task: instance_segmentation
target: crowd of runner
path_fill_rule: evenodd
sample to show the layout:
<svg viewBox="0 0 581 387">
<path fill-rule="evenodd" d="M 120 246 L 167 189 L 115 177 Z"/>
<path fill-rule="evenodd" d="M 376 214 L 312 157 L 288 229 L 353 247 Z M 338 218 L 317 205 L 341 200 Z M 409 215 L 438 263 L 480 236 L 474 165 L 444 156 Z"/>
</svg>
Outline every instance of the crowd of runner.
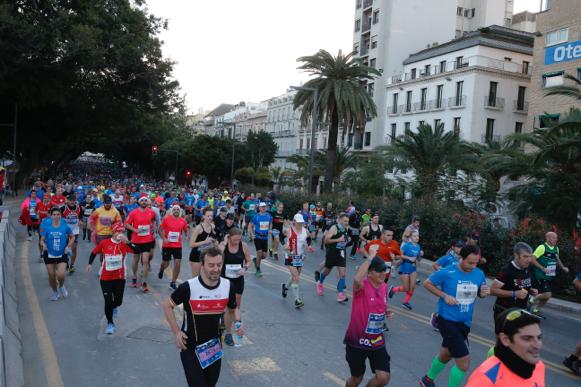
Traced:
<svg viewBox="0 0 581 387">
<path fill-rule="evenodd" d="M 357 387 L 362 381 L 368 359 L 374 375 L 368 386 L 385 386 L 390 380 L 390 361 L 384 335 L 388 321 L 394 317 L 387 303 L 402 292 L 402 307 L 412 311 L 412 300 L 416 286 L 422 284 L 417 278 L 418 263 L 423 257 L 419 217 L 414 217 L 401 235 L 396 236 L 392 228 L 380 224 L 380 217 L 369 209 L 363 211 L 352 203 L 340 210 L 332 203 L 304 203 L 301 208 L 286 209 L 273 192 L 265 194 L 190 187 L 176 187 L 156 181 L 127 177 L 120 179 L 98 177 L 34 183 L 21 206 L 20 222 L 27 227 L 29 241 L 37 240 L 39 260 L 45 264 L 51 289 L 50 301 L 68 297 L 65 280 L 76 271 L 78 243 L 93 243 L 85 271 L 92 271 L 94 260 L 99 257 L 98 274 L 105 304 L 106 334 L 114 334 L 128 275 L 130 287 L 149 293 L 151 262 L 160 246 L 162 262 L 157 277 L 161 281 L 168 270 L 172 294 L 164 304 L 164 313 L 179 349 L 187 381 L 190 386 L 215 386 L 219 378 L 223 341 L 227 346 L 240 345 L 244 332 L 241 311 L 245 275 L 263 276 L 261 263 L 268 259 L 283 261 L 289 272 L 289 280 L 280 286 L 281 296 L 286 299 L 291 292 L 294 308 L 305 307 L 300 281 L 306 257 L 318 248 L 325 251 L 325 257 L 315 274 L 316 286 L 311 290 L 322 297 L 333 267 L 337 270 L 336 298 L 339 303 L 348 303 L 346 276 L 347 259 L 359 260 L 352 287 L 352 311 L 344 342 L 351 376 L 345 385 Z M 468 386 L 545 386 L 544 363 L 539 359 L 542 343 L 541 322 L 545 317 L 541 310 L 551 296 L 551 286 L 558 270 L 570 272 L 560 259 L 556 233 L 548 232 L 545 241 L 535 248 L 521 242 L 514 245 L 514 254 L 489 285 L 479 265 L 487 261 L 480 252 L 478 232 L 471 231 L 458 240 L 433 265 L 434 272 L 422 283 L 438 299 L 431 319 L 432 327 L 441 333 L 442 344 L 419 384 L 425 387 L 435 386 L 435 380 L 450 361 L 454 360 L 447 386 L 459 386 L 470 366 L 468 339 L 476 298 L 496 296 L 493 314 L 495 321 L 496 344 L 489 352 L 489 358 L 475 370 L 468 380 Z M 581 375 L 581 345 L 581 341 L 564 363 L 575 375 Z M 191 273 L 190 279 L 178 285 L 184 243 L 191 249 L 185 254 Z M 173 308 L 183 305 L 186 317 L 179 327 Z M 580 273 L 573 283 L 581 290 Z"/>
</svg>

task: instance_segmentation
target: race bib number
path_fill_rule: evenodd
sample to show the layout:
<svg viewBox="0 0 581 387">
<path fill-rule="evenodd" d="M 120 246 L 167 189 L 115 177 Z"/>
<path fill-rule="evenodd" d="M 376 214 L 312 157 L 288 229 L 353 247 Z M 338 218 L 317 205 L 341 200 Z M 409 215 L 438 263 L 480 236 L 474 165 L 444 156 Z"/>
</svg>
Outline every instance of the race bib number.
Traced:
<svg viewBox="0 0 581 387">
<path fill-rule="evenodd" d="M 226 264 L 225 267 L 225 276 L 228 278 L 238 278 L 240 277 L 239 272 L 242 268 L 242 264 Z"/>
<path fill-rule="evenodd" d="M 555 263 L 550 263 L 549 265 L 548 263 L 546 275 L 549 276 L 553 277 L 557 275 L 556 274 L 557 264 Z"/>
<path fill-rule="evenodd" d="M 365 333 L 370 334 L 379 334 L 383 333 L 385 326 L 385 314 L 380 314 L 370 313 L 368 317 L 367 327 L 366 325 Z"/>
<path fill-rule="evenodd" d="M 392 262 L 385 262 L 387 268 L 386 271 L 387 274 L 390 274 L 392 270 Z"/>
<path fill-rule="evenodd" d="M 478 290 L 478 285 L 471 283 L 461 283 L 457 285 L 456 294 L 456 298 L 460 306 L 462 312 L 467 312 L 470 305 L 473 304 L 477 296 Z"/>
<path fill-rule="evenodd" d="M 304 259 L 303 255 L 289 255 L 288 257 L 291 262 L 291 266 L 296 267 L 303 267 L 304 265 Z"/>
<path fill-rule="evenodd" d="M 202 369 L 204 369 L 216 362 L 217 360 L 221 359 L 223 355 L 222 348 L 220 342 L 217 338 L 215 338 L 195 347 L 195 352 L 199 362 Z"/>
<path fill-rule="evenodd" d="M 352 228 L 351 230 L 351 234 L 354 236 L 358 236 L 360 234 L 360 230 L 356 228 Z"/>
<path fill-rule="evenodd" d="M 176 243 L 180 241 L 179 240 L 180 232 L 170 231 L 168 234 L 168 241 L 172 243 Z"/>
<path fill-rule="evenodd" d="M 255 211 L 255 204 L 250 204 L 248 210 L 251 211 Z"/>
<path fill-rule="evenodd" d="M 267 231 L 269 228 L 269 222 L 267 221 L 260 221 L 259 223 L 259 227 L 260 231 Z"/>
<path fill-rule="evenodd" d="M 91 215 L 93 210 L 91 209 L 85 209 L 84 211 L 84 215 L 86 216 L 90 216 Z"/>
<path fill-rule="evenodd" d="M 34 207 L 30 207 L 29 209 L 29 213 L 31 217 L 36 217 L 36 212 Z"/>
<path fill-rule="evenodd" d="M 139 225 L 137 229 L 137 235 L 140 236 L 148 236 L 150 233 L 150 226 L 148 225 Z"/>
<path fill-rule="evenodd" d="M 105 255 L 105 266 L 107 271 L 113 271 L 118 270 L 122 268 L 122 256 L 121 254 L 117 254 L 115 255 Z"/>
<path fill-rule="evenodd" d="M 66 220 L 67 224 L 76 225 L 78 222 L 78 218 L 76 214 L 75 215 L 71 215 L 67 216 Z"/>
</svg>

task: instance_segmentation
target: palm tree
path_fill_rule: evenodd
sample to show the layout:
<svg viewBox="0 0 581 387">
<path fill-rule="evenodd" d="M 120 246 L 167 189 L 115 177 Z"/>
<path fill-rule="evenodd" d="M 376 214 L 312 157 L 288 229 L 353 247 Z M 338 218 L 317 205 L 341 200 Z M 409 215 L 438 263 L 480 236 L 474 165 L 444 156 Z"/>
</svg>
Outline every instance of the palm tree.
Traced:
<svg viewBox="0 0 581 387">
<path fill-rule="evenodd" d="M 459 170 L 471 172 L 471 162 L 473 151 L 469 145 L 452 132 L 445 132 L 443 123 L 433 128 L 428 124 L 421 124 L 415 132 L 407 128 L 403 134 L 393 139 L 390 145 L 380 147 L 383 156 L 387 158 L 396 169 L 403 170 L 413 170 L 420 188 L 421 195 L 429 199 L 435 199 L 442 177 L 449 173 L 454 173 Z"/>
<path fill-rule="evenodd" d="M 552 87 L 545 93 L 545 96 L 558 95 L 564 96 L 568 96 L 581 101 L 581 80 L 578 78 L 569 74 L 565 74 L 564 78 L 571 80 L 575 83 L 575 86 L 568 86 L 564 85 Z"/>
<path fill-rule="evenodd" d="M 353 53 L 345 55 L 339 50 L 338 55 L 334 56 L 325 50 L 320 50 L 315 55 L 299 57 L 296 61 L 304 63 L 297 68 L 303 70 L 313 76 L 303 87 L 316 88 L 319 94 L 316 116 L 318 122 L 329 122 L 329 133 L 325 175 L 325 191 L 330 192 L 336 176 L 337 146 L 338 133 L 340 124 L 345 132 L 353 126 L 356 130 L 363 130 L 368 117 L 373 118 L 377 116 L 377 109 L 372 98 L 367 92 L 364 83 L 382 75 L 379 71 L 363 64 L 360 58 L 353 57 Z M 302 108 L 301 120 L 302 126 L 308 126 L 313 108 L 313 93 L 307 90 L 299 90 L 294 98 L 294 109 Z"/>
<path fill-rule="evenodd" d="M 335 187 L 340 183 L 341 177 L 344 171 L 356 167 L 360 159 L 359 154 L 350 151 L 349 148 L 340 148 L 336 153 L 336 162 L 335 160 L 333 175 L 334 173 L 334 179 L 333 183 Z M 328 150 L 325 151 L 319 150 L 315 156 L 315 162 L 316 168 L 320 171 L 325 171 L 327 160 L 328 159 L 327 154 Z"/>
</svg>

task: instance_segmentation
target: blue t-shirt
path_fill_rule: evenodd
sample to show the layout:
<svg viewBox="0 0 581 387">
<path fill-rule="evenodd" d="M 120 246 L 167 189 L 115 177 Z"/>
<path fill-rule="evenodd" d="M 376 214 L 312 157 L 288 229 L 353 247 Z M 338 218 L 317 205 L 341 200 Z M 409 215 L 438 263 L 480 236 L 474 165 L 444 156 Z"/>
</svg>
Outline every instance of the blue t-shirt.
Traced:
<svg viewBox="0 0 581 387">
<path fill-rule="evenodd" d="M 577 280 L 581 281 L 581 271 L 576 277 Z"/>
<path fill-rule="evenodd" d="M 47 223 L 43 221 L 41 237 L 42 235 L 45 239 L 45 243 L 46 243 L 49 256 L 56 257 L 61 257 L 64 255 L 68 237 L 72 232 L 69 226 L 65 222 L 61 220 L 58 227 L 53 226 L 52 222 L 49 218 Z"/>
<path fill-rule="evenodd" d="M 185 197 L 185 202 L 186 206 L 192 207 L 195 202 L 195 196 L 190 194 L 186 194 Z"/>
<path fill-rule="evenodd" d="M 401 245 L 401 249 L 402 255 L 409 257 L 419 257 L 421 249 L 421 246 L 418 244 L 414 244 L 410 242 L 406 242 Z"/>
<path fill-rule="evenodd" d="M 454 264 L 458 262 L 458 260 L 455 255 L 454 252 L 450 251 L 447 254 L 439 258 L 436 262 L 440 267 L 442 269 Z"/>
<path fill-rule="evenodd" d="M 170 197 L 166 199 L 165 200 L 165 208 L 168 209 L 175 203 L 179 203 L 179 200 L 175 197 Z"/>
<path fill-rule="evenodd" d="M 196 203 L 196 208 L 195 215 L 198 216 L 202 216 L 202 209 L 205 209 L 203 208 L 208 207 L 209 203 L 208 201 L 205 201 L 201 199 L 198 199 Z"/>
<path fill-rule="evenodd" d="M 129 204 L 125 206 L 126 214 L 127 216 L 135 209 L 140 206 L 136 203 L 132 204 Z"/>
<path fill-rule="evenodd" d="M 442 269 L 432 274 L 429 278 L 430 282 L 441 289 L 445 293 L 455 298 L 459 303 L 456 305 L 447 305 L 443 298 L 439 298 L 437 311 L 440 316 L 447 320 L 463 323 L 470 327 L 471 325 L 475 299 L 478 295 L 481 285 L 485 284 L 485 275 L 479 268 L 475 268 L 470 272 L 463 272 L 458 265 L 453 265 Z"/>
<path fill-rule="evenodd" d="M 268 239 L 268 235 L 270 224 L 272 221 L 272 216 L 268 213 L 261 214 L 259 213 L 253 217 L 252 222 L 255 227 L 255 235 L 256 239 L 266 240 Z"/>
</svg>

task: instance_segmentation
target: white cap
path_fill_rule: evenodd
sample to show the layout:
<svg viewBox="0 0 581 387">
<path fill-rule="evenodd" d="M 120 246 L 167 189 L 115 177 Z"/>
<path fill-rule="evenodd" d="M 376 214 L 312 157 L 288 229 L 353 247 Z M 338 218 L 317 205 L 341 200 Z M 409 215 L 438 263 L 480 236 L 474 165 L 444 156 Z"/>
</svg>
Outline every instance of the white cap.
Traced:
<svg viewBox="0 0 581 387">
<path fill-rule="evenodd" d="M 150 202 L 150 200 L 147 196 L 143 196 L 139 198 L 138 201 L 139 202 L 143 201 Z"/>
<path fill-rule="evenodd" d="M 300 223 L 304 223 L 304 219 L 302 215 L 300 214 L 295 214 L 293 220 L 295 221 L 293 222 Z"/>
<path fill-rule="evenodd" d="M 181 207 L 179 205 L 175 204 L 173 205 L 172 205 L 171 209 L 173 210 L 177 209 L 181 211 Z"/>
<path fill-rule="evenodd" d="M 259 205 L 259 207 L 267 206 L 268 205 L 264 202 L 260 202 Z"/>
</svg>

